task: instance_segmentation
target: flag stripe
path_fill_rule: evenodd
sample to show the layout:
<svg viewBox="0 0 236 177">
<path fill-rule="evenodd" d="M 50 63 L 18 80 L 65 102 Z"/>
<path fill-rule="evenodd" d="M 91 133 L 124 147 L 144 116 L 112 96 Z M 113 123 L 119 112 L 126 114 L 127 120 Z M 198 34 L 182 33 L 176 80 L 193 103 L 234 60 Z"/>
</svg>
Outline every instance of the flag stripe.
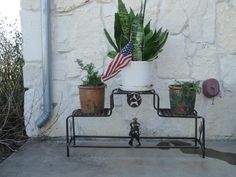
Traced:
<svg viewBox="0 0 236 177">
<path fill-rule="evenodd" d="M 107 75 L 113 74 L 112 73 L 116 68 L 120 66 L 120 64 L 123 60 L 124 59 L 124 55 L 122 54 L 118 54 L 118 55 L 115 62 L 113 63 L 115 64 L 111 66 L 111 70 Z"/>
<path fill-rule="evenodd" d="M 117 71 L 111 75 L 106 77 L 103 79 L 101 80 L 106 81 L 114 77 L 118 74 L 120 74 L 118 73 L 122 71 L 120 70 L 118 71 Z"/>
<path fill-rule="evenodd" d="M 132 59 L 132 50 L 133 46 L 131 42 L 129 42 L 116 56 L 108 65 L 104 71 L 101 77 L 102 81 L 106 81 L 114 77 L 125 67 L 129 64 Z"/>
<path fill-rule="evenodd" d="M 131 59 L 132 58 L 128 59 L 127 59 L 120 64 L 114 71 L 114 72 L 121 69 L 125 67 L 130 63 Z"/>
<path fill-rule="evenodd" d="M 118 64 L 120 65 L 115 68 L 110 68 L 112 69 L 112 73 L 107 74 L 102 76 L 102 79 L 105 80 L 104 78 L 109 77 L 109 75 L 112 75 L 113 77 L 117 75 L 118 74 L 117 71 L 119 71 L 130 63 L 131 59 L 131 57 L 126 59 L 120 64 Z M 117 73 L 115 75 L 111 74 L 113 73 Z"/>
<path fill-rule="evenodd" d="M 126 57 L 125 56 L 123 60 L 119 60 L 120 62 L 119 63 L 117 62 L 119 65 L 115 67 L 114 68 L 114 64 L 113 66 L 112 64 L 108 66 L 108 71 L 111 71 L 106 73 L 105 73 L 103 77 L 109 76 L 112 72 L 116 72 L 117 70 L 121 69 L 126 66 L 128 65 L 131 60 L 131 55 L 130 55 Z"/>
<path fill-rule="evenodd" d="M 118 65 L 122 58 L 122 54 L 119 53 L 111 63 L 108 67 L 108 69 L 107 73 L 104 74 L 107 75 L 111 74 L 114 69 L 114 67 L 115 69 L 117 65 Z"/>
</svg>

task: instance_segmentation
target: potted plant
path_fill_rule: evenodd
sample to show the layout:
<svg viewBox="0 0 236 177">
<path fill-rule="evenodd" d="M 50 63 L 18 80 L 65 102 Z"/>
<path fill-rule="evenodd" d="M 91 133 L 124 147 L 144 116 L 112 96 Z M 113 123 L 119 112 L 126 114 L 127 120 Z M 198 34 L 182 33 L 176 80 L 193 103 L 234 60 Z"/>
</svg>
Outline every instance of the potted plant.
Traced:
<svg viewBox="0 0 236 177">
<path fill-rule="evenodd" d="M 198 81 L 176 81 L 176 83 L 172 85 L 169 86 L 169 91 L 170 103 L 171 111 L 175 114 L 182 114 L 184 115 L 189 114 L 193 114 L 195 105 L 196 93 L 200 93 L 201 89 L 199 85 L 200 82 Z"/>
<path fill-rule="evenodd" d="M 96 72 L 95 67 L 93 63 L 85 64 L 82 62 L 83 61 L 78 59 L 76 60 L 81 69 L 81 70 L 86 72 L 86 77 L 82 79 L 83 83 L 82 85 L 79 85 L 79 90 L 80 100 L 81 112 L 86 113 L 102 113 L 104 109 L 104 100 L 105 88 L 105 84 L 101 82 L 101 78 L 97 70 Z"/>
<path fill-rule="evenodd" d="M 145 13 L 146 5 L 146 0 L 142 3 L 141 1 L 141 8 L 139 13 L 135 14 L 132 8 L 128 11 L 125 5 L 122 0 L 118 0 L 118 11 L 115 15 L 114 26 L 114 42 L 111 36 L 106 29 L 104 29 L 105 35 L 114 50 L 108 52 L 108 56 L 113 59 L 125 46 L 129 42 L 131 41 L 133 45 L 132 57 L 132 61 L 121 73 L 122 86 L 120 87 L 124 90 L 149 90 L 152 83 L 151 79 L 153 62 L 152 61 L 158 58 L 158 54 L 162 51 L 162 49 L 166 42 L 168 37 L 168 30 L 163 31 L 161 27 L 159 30 L 152 30 L 150 26 L 151 20 L 146 24 L 144 24 Z"/>
</svg>

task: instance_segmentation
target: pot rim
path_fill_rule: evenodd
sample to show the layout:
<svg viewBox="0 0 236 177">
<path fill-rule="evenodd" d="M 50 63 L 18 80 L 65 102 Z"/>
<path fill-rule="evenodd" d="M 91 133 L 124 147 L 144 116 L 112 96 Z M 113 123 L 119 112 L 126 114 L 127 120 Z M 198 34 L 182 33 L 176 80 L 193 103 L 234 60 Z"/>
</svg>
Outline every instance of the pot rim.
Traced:
<svg viewBox="0 0 236 177">
<path fill-rule="evenodd" d="M 181 90 L 182 89 L 182 85 L 173 84 L 168 86 L 170 87 L 168 88 L 173 89 L 175 89 L 178 90 L 176 89 Z M 191 91 L 191 88 L 190 89 Z"/>
<path fill-rule="evenodd" d="M 155 61 L 156 60 L 148 61 L 133 61 L 132 59 L 131 63 L 141 64 L 146 63 L 154 63 Z"/>
<path fill-rule="evenodd" d="M 173 85 L 169 85 L 169 88 L 172 89 L 182 89 L 181 85 L 171 84 Z"/>
<path fill-rule="evenodd" d="M 78 85 L 78 88 L 82 88 L 85 89 L 85 88 L 90 89 L 94 89 L 105 88 L 106 86 L 106 84 L 103 84 L 98 86 L 84 85 Z"/>
</svg>

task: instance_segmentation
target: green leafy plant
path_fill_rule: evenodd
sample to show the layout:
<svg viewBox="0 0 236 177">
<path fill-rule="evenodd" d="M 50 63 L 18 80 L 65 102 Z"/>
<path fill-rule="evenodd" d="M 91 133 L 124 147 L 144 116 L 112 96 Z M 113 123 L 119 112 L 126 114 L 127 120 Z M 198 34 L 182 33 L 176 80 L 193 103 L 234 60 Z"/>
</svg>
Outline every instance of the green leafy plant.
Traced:
<svg viewBox="0 0 236 177">
<path fill-rule="evenodd" d="M 200 81 L 175 81 L 175 82 L 174 86 L 179 87 L 180 87 L 183 93 L 183 95 L 187 96 L 193 93 L 193 92 L 198 93 L 202 92 L 201 91 L 201 87 L 198 85 L 200 85 Z"/>
<path fill-rule="evenodd" d="M 174 85 L 171 85 L 169 86 L 170 90 L 170 101 L 171 109 L 174 113 L 179 114 L 191 114 L 194 112 L 194 108 L 196 96 L 196 93 L 200 93 L 201 89 L 199 85 L 201 83 L 198 81 L 176 81 Z"/>
<path fill-rule="evenodd" d="M 163 31 L 161 27 L 157 32 L 156 28 L 154 31 L 150 27 L 151 20 L 144 26 L 145 11 L 146 7 L 146 0 L 144 2 L 141 2 L 141 8 L 139 13 L 135 14 L 133 10 L 128 11 L 125 5 L 122 0 L 118 0 L 118 11 L 115 15 L 114 28 L 114 37 L 115 41 L 114 42 L 111 36 L 105 28 L 104 31 L 106 37 L 111 45 L 115 49 L 108 53 L 109 58 L 114 58 L 119 51 L 131 40 L 133 44 L 133 61 L 150 61 L 158 58 L 158 54 L 162 51 L 162 49 L 166 42 L 168 37 L 168 30 Z"/>
<path fill-rule="evenodd" d="M 80 67 L 82 71 L 86 71 L 87 74 L 86 77 L 83 81 L 83 85 L 90 86 L 99 86 L 103 84 L 101 80 L 101 76 L 97 73 L 99 72 L 95 70 L 95 67 L 93 63 L 85 64 L 81 61 L 83 60 L 77 59 L 76 61 Z"/>
</svg>

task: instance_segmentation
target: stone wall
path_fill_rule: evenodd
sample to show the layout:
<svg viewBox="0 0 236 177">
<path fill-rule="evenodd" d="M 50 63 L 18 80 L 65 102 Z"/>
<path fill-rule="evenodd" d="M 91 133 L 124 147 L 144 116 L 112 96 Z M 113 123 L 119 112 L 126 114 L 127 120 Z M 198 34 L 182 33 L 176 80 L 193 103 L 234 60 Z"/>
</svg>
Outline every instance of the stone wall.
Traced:
<svg viewBox="0 0 236 177">
<path fill-rule="evenodd" d="M 148 0 L 147 5 L 146 19 L 152 19 L 152 27 L 162 27 L 169 30 L 170 35 L 164 50 L 155 64 L 155 71 L 153 75 L 155 82 L 154 88 L 160 96 L 162 107 L 169 107 L 168 86 L 176 80 L 204 80 L 212 77 L 220 80 L 221 90 L 220 97 L 216 97 L 213 105 L 211 99 L 207 99 L 201 93 L 197 97 L 197 111 L 206 118 L 206 128 L 207 138 L 236 138 L 236 123 L 235 116 L 236 92 L 236 0 Z M 86 62 L 94 62 L 96 66 L 101 69 L 107 60 L 106 53 L 111 49 L 103 33 L 103 27 L 107 28 L 109 32 L 113 32 L 114 13 L 117 8 L 117 0 L 50 0 L 51 6 L 51 42 L 52 82 L 52 117 L 44 128 L 40 129 L 35 126 L 35 121 L 42 111 L 42 62 L 40 0 L 21 0 L 21 8 L 22 28 L 24 40 L 24 55 L 25 59 L 24 74 L 24 86 L 30 89 L 25 93 L 25 112 L 28 136 L 61 136 L 65 135 L 65 118 L 75 109 L 79 107 L 79 96 L 77 87 L 81 82 L 81 73 L 75 61 L 78 57 Z M 192 134 L 193 122 L 159 118 L 155 113 L 152 107 L 152 100 L 148 96 L 143 98 L 143 103 L 140 108 L 134 109 L 127 106 L 125 98 L 115 97 L 116 106 L 113 115 L 108 118 L 81 118 L 78 126 L 82 134 L 128 135 L 130 121 L 136 115 L 141 123 L 143 135 L 179 135 Z M 119 86 L 120 80 L 116 79 L 108 82 L 106 90 L 106 105 L 109 105 L 109 97 L 111 90 Z M 135 10 L 139 11 L 140 1 L 136 0 L 124 0 L 127 6 L 131 6 Z"/>
</svg>

